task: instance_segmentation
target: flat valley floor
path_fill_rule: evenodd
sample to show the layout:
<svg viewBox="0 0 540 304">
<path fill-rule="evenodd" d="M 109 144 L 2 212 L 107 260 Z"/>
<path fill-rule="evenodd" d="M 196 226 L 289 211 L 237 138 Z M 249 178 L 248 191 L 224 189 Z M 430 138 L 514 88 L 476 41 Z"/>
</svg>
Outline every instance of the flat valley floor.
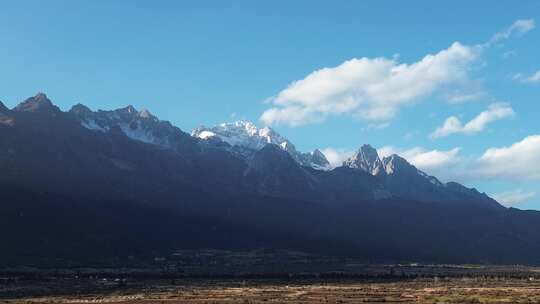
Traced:
<svg viewBox="0 0 540 304">
<path fill-rule="evenodd" d="M 10 291 L 8 287 L 1 287 L 2 295 L 1 303 L 11 304 L 20 303 L 158 303 L 162 304 L 175 303 L 349 303 L 524 303 L 540 303 L 540 281 L 532 279 L 460 278 L 451 279 L 421 279 L 385 282 L 364 282 L 348 280 L 342 282 L 258 280 L 226 280 L 222 281 L 196 280 L 185 280 L 172 282 L 164 281 L 151 281 L 128 283 L 123 287 L 115 286 L 113 282 L 100 282 L 93 291 L 84 286 L 88 283 L 60 282 L 51 282 L 11 288 L 19 288 Z M 6 297 L 7 292 L 18 292 L 17 296 L 12 298 Z M 37 292 L 43 295 L 25 296 L 25 292 Z"/>
</svg>

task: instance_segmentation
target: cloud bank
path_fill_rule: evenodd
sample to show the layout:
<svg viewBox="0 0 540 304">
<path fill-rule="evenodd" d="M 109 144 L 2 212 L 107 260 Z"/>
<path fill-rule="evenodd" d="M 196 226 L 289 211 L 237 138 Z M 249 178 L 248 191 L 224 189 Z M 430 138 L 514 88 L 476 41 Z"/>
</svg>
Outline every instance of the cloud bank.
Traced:
<svg viewBox="0 0 540 304">
<path fill-rule="evenodd" d="M 323 121 L 330 115 L 350 115 L 362 118 L 369 121 L 384 122 L 393 118 L 401 107 L 412 104 L 445 88 L 467 82 L 469 78 L 469 67 L 479 57 L 478 48 L 467 46 L 455 41 L 450 47 L 435 54 L 427 55 L 419 61 L 411 64 L 400 63 L 395 59 L 382 58 L 355 58 L 347 61 L 336 67 L 320 69 L 299 80 L 292 83 L 275 97 L 269 101 L 274 106 L 264 112 L 259 119 L 266 124 L 287 124 L 291 126 L 296 126 Z"/>
<path fill-rule="evenodd" d="M 455 42 L 449 47 L 434 54 L 428 54 L 418 61 L 410 64 L 398 62 L 397 58 L 355 58 L 348 60 L 337 66 L 320 69 L 309 74 L 304 78 L 293 82 L 275 96 L 267 100 L 272 106 L 261 114 L 260 120 L 267 125 L 280 124 L 295 126 L 323 122 L 329 116 L 347 115 L 378 123 L 385 123 L 392 119 L 402 107 L 416 103 L 432 95 L 439 93 L 447 98 L 450 103 L 461 103 L 481 98 L 485 93 L 473 85 L 471 91 L 470 71 L 473 64 L 480 56 L 483 50 L 514 36 L 520 36 L 534 29 L 536 25 L 534 19 L 519 19 L 506 29 L 493 35 L 487 43 L 471 46 Z M 540 74 L 531 76 L 530 81 L 540 81 Z M 448 123 L 457 123 L 453 120 Z"/>
</svg>

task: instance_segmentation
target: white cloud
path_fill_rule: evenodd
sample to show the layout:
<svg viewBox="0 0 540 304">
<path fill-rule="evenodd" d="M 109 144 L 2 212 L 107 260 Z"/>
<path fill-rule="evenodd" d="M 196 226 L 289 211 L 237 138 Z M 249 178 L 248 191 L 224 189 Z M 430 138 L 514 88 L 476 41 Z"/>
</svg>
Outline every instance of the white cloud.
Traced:
<svg viewBox="0 0 540 304">
<path fill-rule="evenodd" d="M 281 123 L 295 126 L 323 121 L 330 115 L 350 115 L 371 121 L 385 122 L 394 117 L 401 107 L 412 104 L 423 98 L 450 87 L 459 85 L 468 81 L 468 73 L 470 65 L 475 61 L 478 56 L 479 49 L 455 42 L 450 47 L 435 54 L 427 55 L 419 61 L 411 64 L 399 63 L 397 58 L 355 58 L 347 61 L 336 67 L 320 69 L 299 80 L 292 83 L 271 100 L 273 107 L 265 111 L 260 118 L 265 124 L 277 124 Z"/>
<path fill-rule="evenodd" d="M 497 179 L 526 180 L 540 180 L 540 135 L 531 135 L 518 142 L 507 147 L 497 148 L 490 148 L 477 160 L 472 172 L 474 176 L 478 178 Z"/>
<path fill-rule="evenodd" d="M 495 43 L 508 39 L 512 36 L 517 35 L 522 35 L 530 31 L 535 28 L 535 19 L 519 19 L 514 22 L 511 26 L 507 28 L 503 31 L 499 32 L 492 36 L 492 37 L 486 46 L 489 46 Z"/>
<path fill-rule="evenodd" d="M 341 166 L 343 162 L 354 154 L 354 151 L 343 149 L 326 148 L 321 151 L 325 156 L 333 168 Z"/>
<path fill-rule="evenodd" d="M 520 189 L 516 190 L 493 194 L 492 197 L 500 203 L 507 206 L 511 206 L 522 203 L 528 201 L 533 198 L 536 197 L 536 192 L 528 191 L 524 191 Z"/>
<path fill-rule="evenodd" d="M 523 73 L 519 73 L 513 76 L 514 80 L 517 80 L 521 82 L 526 83 L 536 84 L 540 83 L 540 70 L 537 71 L 531 75 L 527 76 L 522 74 Z"/>
<path fill-rule="evenodd" d="M 514 110 L 507 104 L 503 103 L 494 103 L 489 106 L 487 110 L 482 112 L 470 121 L 465 124 L 462 123 L 460 119 L 455 116 L 448 117 L 445 121 L 443 125 L 430 134 L 430 137 L 434 139 L 443 137 L 458 133 L 470 135 L 483 131 L 488 124 L 501 119 L 514 116 L 515 114 Z"/>
<path fill-rule="evenodd" d="M 503 31 L 497 33 L 486 43 L 480 45 L 468 46 L 455 41 L 450 47 L 435 54 L 428 54 L 419 61 L 409 64 L 399 62 L 399 56 L 388 58 L 353 58 L 335 67 L 323 68 L 308 74 L 305 78 L 293 82 L 276 96 L 265 100 L 272 107 L 263 112 L 259 120 L 266 124 L 285 124 L 296 126 L 322 122 L 330 115 L 347 115 L 381 123 L 387 122 L 393 118 L 402 107 L 413 104 L 435 94 L 445 95 L 450 103 L 460 103 L 480 99 L 485 93 L 475 85 L 469 76 L 472 65 L 480 56 L 481 52 L 493 44 L 525 33 L 535 28 L 535 21 L 531 19 L 519 19 Z M 444 92 L 454 90 L 450 95 Z"/>
</svg>

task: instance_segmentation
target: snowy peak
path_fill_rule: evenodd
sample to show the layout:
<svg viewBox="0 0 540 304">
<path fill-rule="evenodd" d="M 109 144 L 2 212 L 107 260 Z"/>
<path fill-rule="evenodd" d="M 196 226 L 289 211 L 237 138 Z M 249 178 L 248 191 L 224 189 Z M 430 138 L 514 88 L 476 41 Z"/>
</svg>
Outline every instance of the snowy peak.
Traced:
<svg viewBox="0 0 540 304">
<path fill-rule="evenodd" d="M 326 158 L 321 152 L 317 150 L 311 153 L 302 153 L 296 150 L 296 148 L 291 142 L 269 127 L 258 128 L 254 123 L 247 121 L 238 121 L 229 123 L 223 123 L 211 128 L 201 126 L 192 131 L 191 136 L 207 141 L 214 140 L 219 140 L 228 144 L 233 148 L 247 149 L 253 151 L 257 151 L 262 149 L 269 144 L 274 144 L 290 154 L 291 157 L 298 163 L 304 166 L 309 166 L 318 169 L 329 169 L 329 163 Z"/>
<path fill-rule="evenodd" d="M 295 151 L 295 146 L 269 127 L 261 128 L 257 128 L 253 123 L 246 121 L 237 121 L 230 123 L 223 123 L 211 128 L 201 126 L 194 130 L 191 135 L 198 138 L 205 139 L 212 137 L 216 137 L 232 146 L 240 146 L 258 151 L 268 144 L 274 144 L 279 146 L 288 151 Z"/>
<path fill-rule="evenodd" d="M 365 144 L 352 156 L 343 163 L 343 166 L 362 170 L 373 175 L 377 175 L 385 173 L 384 167 L 382 162 L 378 155 L 376 149 L 369 145 Z"/>
<path fill-rule="evenodd" d="M 103 132 L 108 132 L 116 128 L 120 129 L 125 135 L 132 139 L 139 141 L 156 145 L 167 148 L 172 148 L 176 145 L 175 142 L 180 138 L 186 136 L 181 130 L 171 125 L 169 122 L 161 121 L 147 110 L 136 111 L 135 107 L 130 105 L 126 107 L 110 111 L 100 111 L 94 112 L 87 107 L 81 104 L 76 104 L 70 111 L 80 122 L 83 127 L 91 130 Z"/>
<path fill-rule="evenodd" d="M 27 99 L 15 107 L 13 111 L 22 112 L 34 112 L 55 113 L 60 112 L 59 108 L 54 105 L 48 98 L 44 93 L 39 93 L 32 97 Z"/>
</svg>

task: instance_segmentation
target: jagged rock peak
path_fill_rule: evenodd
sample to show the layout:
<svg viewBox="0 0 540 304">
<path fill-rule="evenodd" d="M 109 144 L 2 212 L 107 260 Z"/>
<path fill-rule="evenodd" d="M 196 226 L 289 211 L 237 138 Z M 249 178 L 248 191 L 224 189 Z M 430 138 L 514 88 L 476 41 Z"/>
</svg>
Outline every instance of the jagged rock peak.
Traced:
<svg viewBox="0 0 540 304">
<path fill-rule="evenodd" d="M 381 160 L 378 155 L 377 150 L 368 144 L 364 144 L 355 154 L 348 159 L 344 161 L 343 166 L 363 170 L 373 175 L 377 175 L 381 174 L 385 172 L 383 164 Z"/>
<path fill-rule="evenodd" d="M 23 112 L 60 112 L 59 108 L 52 103 L 50 99 L 43 93 L 39 93 L 34 96 L 29 98 L 28 98 L 14 108 L 14 111 Z"/>
</svg>

